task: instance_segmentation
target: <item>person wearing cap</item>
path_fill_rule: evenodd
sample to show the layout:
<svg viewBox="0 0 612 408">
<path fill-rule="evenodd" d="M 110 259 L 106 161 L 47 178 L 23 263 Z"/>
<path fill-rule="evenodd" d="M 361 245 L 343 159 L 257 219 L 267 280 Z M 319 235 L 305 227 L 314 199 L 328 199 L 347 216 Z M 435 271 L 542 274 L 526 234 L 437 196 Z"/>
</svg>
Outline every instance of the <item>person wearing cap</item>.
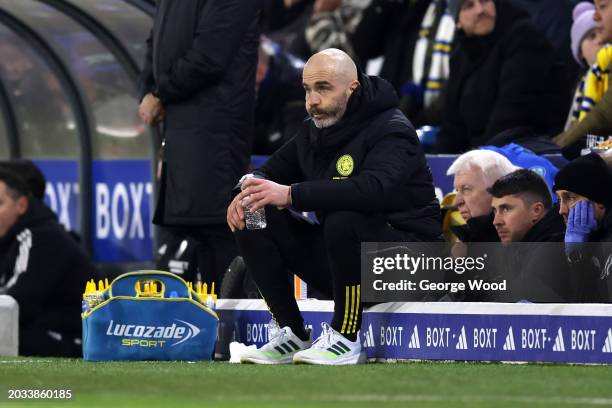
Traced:
<svg viewBox="0 0 612 408">
<path fill-rule="evenodd" d="M 518 126 L 529 126 L 538 134 L 553 134 L 562 128 L 565 119 L 570 89 L 564 89 L 566 82 L 565 67 L 556 63 L 555 52 L 545 36 L 536 29 L 527 13 L 516 7 L 509 0 L 463 0 L 459 9 L 455 47 L 450 63 L 450 74 L 447 86 L 443 123 L 434 150 L 440 153 L 457 153 L 486 144 L 493 137 L 503 131 Z"/>
<path fill-rule="evenodd" d="M 576 62 L 580 65 L 581 69 L 586 71 L 581 77 L 575 92 L 568 119 L 565 128 L 566 130 L 575 122 L 579 119 L 580 112 L 587 107 L 582 104 L 584 95 L 584 88 L 585 82 L 588 72 L 588 68 L 596 62 L 597 53 L 601 47 L 599 40 L 596 35 L 594 16 L 595 12 L 594 4 L 584 1 L 579 3 L 574 7 L 573 14 L 573 24 L 571 28 L 571 48 L 572 54 Z"/>
<path fill-rule="evenodd" d="M 612 188 L 612 173 L 606 162 L 595 152 L 573 160 L 558 172 L 553 189 L 559 200 L 559 213 L 566 223 L 565 246 L 568 263 L 573 266 L 574 288 L 577 301 L 610 301 L 609 285 L 611 285 L 609 276 L 612 271 L 612 254 L 609 250 L 610 245 L 596 247 L 583 244 L 591 242 L 612 242 Z"/>
<path fill-rule="evenodd" d="M 597 67 L 589 73 L 585 86 L 585 96 L 589 98 L 584 100 L 590 104 L 580 113 L 579 121 L 574 123 L 571 127 L 555 137 L 553 141 L 563 148 L 566 155 L 567 147 L 579 141 L 587 135 L 591 134 L 604 136 L 612 133 L 612 93 L 608 91 L 609 87 L 609 77 L 608 70 L 609 64 L 612 60 L 612 17 L 612 2 L 608 0 L 595 0 L 595 12 L 593 16 L 595 23 L 595 29 L 600 43 L 605 45 L 598 52 L 596 59 Z"/>
</svg>

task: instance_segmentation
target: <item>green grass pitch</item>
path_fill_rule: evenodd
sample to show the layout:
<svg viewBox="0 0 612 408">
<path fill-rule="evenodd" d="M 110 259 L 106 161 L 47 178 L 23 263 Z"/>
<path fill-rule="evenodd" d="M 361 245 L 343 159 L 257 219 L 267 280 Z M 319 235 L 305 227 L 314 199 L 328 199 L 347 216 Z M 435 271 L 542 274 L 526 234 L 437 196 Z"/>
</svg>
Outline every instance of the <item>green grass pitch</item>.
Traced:
<svg viewBox="0 0 612 408">
<path fill-rule="evenodd" d="M 0 358 L 0 407 L 43 407 L 47 408 L 108 407 L 152 408 L 159 407 L 423 407 L 591 407 L 612 406 L 612 366 L 578 366 L 543 364 L 511 364 L 455 362 L 412 362 L 338 367 L 237 365 L 221 362 L 135 362 L 93 363 L 70 359 Z M 9 389 L 71 389 L 73 400 L 28 401 L 8 399 Z"/>
</svg>

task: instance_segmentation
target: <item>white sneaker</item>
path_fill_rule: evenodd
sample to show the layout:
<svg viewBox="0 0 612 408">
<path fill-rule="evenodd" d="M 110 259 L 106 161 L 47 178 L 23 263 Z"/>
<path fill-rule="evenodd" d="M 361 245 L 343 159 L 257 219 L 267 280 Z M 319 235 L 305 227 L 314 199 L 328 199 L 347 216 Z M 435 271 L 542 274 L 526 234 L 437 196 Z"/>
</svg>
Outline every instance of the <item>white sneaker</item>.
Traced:
<svg viewBox="0 0 612 408">
<path fill-rule="evenodd" d="M 349 340 L 329 326 L 327 323 L 322 323 L 323 331 L 321 335 L 312 345 L 309 349 L 296 353 L 293 358 L 293 362 L 297 364 L 340 365 L 361 364 L 366 362 L 366 353 L 362 349 L 358 335 L 355 343 Z"/>
<path fill-rule="evenodd" d="M 246 351 L 240 358 L 240 363 L 267 364 L 290 364 L 293 360 L 293 356 L 298 352 L 309 348 L 312 344 L 312 340 L 303 341 L 293 333 L 290 327 L 279 328 L 276 324 L 270 324 L 268 330 L 269 342 L 260 348 Z"/>
</svg>

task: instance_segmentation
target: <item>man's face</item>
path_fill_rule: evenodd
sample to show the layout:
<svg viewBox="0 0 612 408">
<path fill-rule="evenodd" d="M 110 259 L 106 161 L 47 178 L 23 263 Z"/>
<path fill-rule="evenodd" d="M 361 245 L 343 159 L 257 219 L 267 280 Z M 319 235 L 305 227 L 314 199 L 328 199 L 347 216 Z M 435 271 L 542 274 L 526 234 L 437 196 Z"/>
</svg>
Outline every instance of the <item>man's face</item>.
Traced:
<svg viewBox="0 0 612 408">
<path fill-rule="evenodd" d="M 594 18 L 596 29 L 597 34 L 599 38 L 603 43 L 612 41 L 612 0 L 595 0 L 595 11 Z"/>
<path fill-rule="evenodd" d="M 483 36 L 492 32 L 495 27 L 496 19 L 496 7 L 493 0 L 464 0 L 460 9 L 458 20 L 459 28 L 462 29 L 466 36 Z"/>
<path fill-rule="evenodd" d="M 535 208 L 536 205 L 542 203 L 534 203 L 528 206 L 524 200 L 516 195 L 508 195 L 500 198 L 492 197 L 492 205 L 494 213 L 494 219 L 493 223 L 496 229 L 501 242 L 505 244 L 508 243 L 521 241 L 539 218 L 539 213 Z"/>
<path fill-rule="evenodd" d="M 17 221 L 20 216 L 24 214 L 27 208 L 27 200 L 24 196 L 17 199 L 14 199 L 9 192 L 5 183 L 0 180 L 0 238 L 4 237 L 10 229 Z"/>
<path fill-rule="evenodd" d="M 334 72 L 334 66 L 319 59 L 308 62 L 304 68 L 303 77 L 303 86 L 305 90 L 305 101 L 306 109 L 317 128 L 326 128 L 332 126 L 338 122 L 345 113 L 348 101 L 352 91 L 351 87 L 351 83 L 343 83 Z"/>
<path fill-rule="evenodd" d="M 563 218 L 565 223 L 567 224 L 569 213 L 571 208 L 575 207 L 578 202 L 583 201 L 590 201 L 585 197 L 567 190 L 557 190 L 556 194 L 558 198 L 559 206 L 559 213 Z M 602 204 L 593 203 L 594 209 L 594 217 L 597 222 L 601 222 L 605 214 L 605 208 Z"/>
<path fill-rule="evenodd" d="M 491 210 L 491 196 L 486 190 L 487 186 L 483 175 L 479 169 L 468 169 L 456 173 L 454 179 L 454 188 L 456 191 L 455 204 L 458 208 L 462 216 L 466 221 L 473 217 L 483 216 L 489 214 Z"/>
</svg>

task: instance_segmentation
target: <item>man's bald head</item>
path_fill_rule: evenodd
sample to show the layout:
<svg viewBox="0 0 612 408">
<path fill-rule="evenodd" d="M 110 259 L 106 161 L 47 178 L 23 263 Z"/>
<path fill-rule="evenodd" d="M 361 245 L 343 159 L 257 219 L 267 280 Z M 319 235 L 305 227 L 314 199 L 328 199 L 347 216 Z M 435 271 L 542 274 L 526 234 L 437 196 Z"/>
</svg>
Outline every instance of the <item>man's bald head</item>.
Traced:
<svg viewBox="0 0 612 408">
<path fill-rule="evenodd" d="M 304 67 L 304 71 L 310 68 L 326 68 L 335 74 L 333 75 L 340 81 L 349 83 L 357 80 L 358 76 L 357 72 L 357 68 L 354 62 L 348 54 L 341 50 L 333 48 L 329 48 L 319 52 L 311 56 Z"/>
<path fill-rule="evenodd" d="M 306 109 L 318 128 L 324 128 L 332 126 L 340 120 L 345 113 L 349 98 L 359 85 L 356 65 L 346 53 L 337 49 L 327 49 L 313 55 L 304 66 L 303 77 L 303 85 L 306 92 Z"/>
</svg>

